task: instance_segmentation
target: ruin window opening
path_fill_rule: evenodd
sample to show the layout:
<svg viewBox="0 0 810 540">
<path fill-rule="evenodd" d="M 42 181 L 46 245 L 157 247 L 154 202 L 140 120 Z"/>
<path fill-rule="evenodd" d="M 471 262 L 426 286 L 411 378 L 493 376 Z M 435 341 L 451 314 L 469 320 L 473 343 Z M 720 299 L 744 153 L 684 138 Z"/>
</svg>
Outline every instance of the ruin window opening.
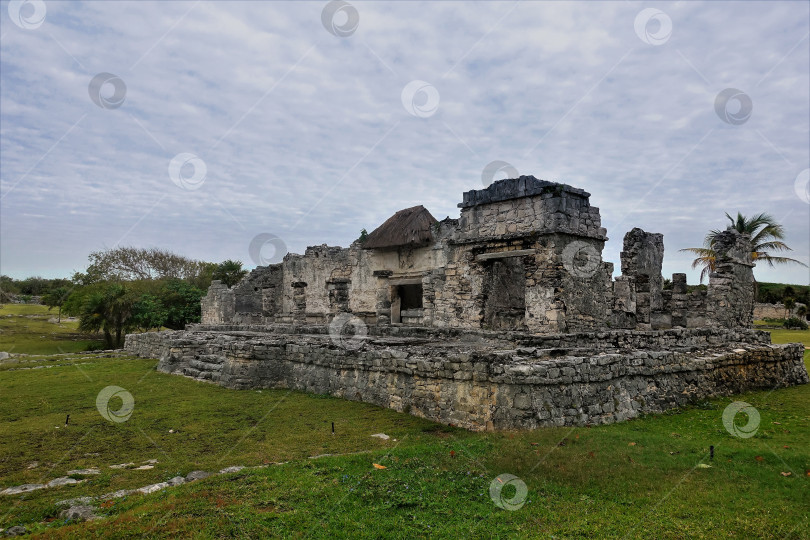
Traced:
<svg viewBox="0 0 810 540">
<path fill-rule="evenodd" d="M 401 301 L 400 308 L 402 310 L 420 309 L 423 308 L 423 289 L 422 284 L 412 284 L 410 285 L 401 285 L 397 287 L 397 293 Z"/>
</svg>

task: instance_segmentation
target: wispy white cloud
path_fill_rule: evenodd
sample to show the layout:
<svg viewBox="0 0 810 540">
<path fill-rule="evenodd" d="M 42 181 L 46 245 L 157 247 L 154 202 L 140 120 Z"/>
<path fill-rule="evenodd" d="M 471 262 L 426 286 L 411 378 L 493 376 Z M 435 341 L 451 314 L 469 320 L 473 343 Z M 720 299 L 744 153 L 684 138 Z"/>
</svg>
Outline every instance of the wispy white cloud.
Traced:
<svg viewBox="0 0 810 540">
<path fill-rule="evenodd" d="M 0 95 L 1 272 L 13 275 L 62 275 L 85 266 L 87 252 L 119 243 L 162 247 L 205 260 L 241 259 L 250 265 L 248 246 L 254 235 L 266 231 L 280 236 L 293 252 L 312 244 L 348 245 L 364 227 L 370 230 L 401 208 L 424 203 L 436 217 L 457 216 L 462 191 L 481 187 L 481 171 L 489 161 L 504 159 L 522 173 L 576 185 L 590 191 L 611 237 L 604 256 L 618 264 L 623 233 L 635 226 L 666 234 L 665 274 L 686 270 L 690 259 L 676 249 L 699 244 L 707 228 L 723 227 L 723 212 L 769 212 L 785 222 L 796 258 L 810 259 L 810 207 L 795 195 L 792 182 L 809 164 L 808 4 L 791 2 L 654 3 L 672 22 L 672 35 L 660 46 L 644 43 L 634 32 L 634 18 L 648 4 L 621 2 L 441 2 L 355 2 L 360 21 L 356 33 L 343 39 L 327 32 L 320 19 L 325 2 L 46 2 L 47 16 L 40 28 L 25 30 L 12 23 L 4 2 L 0 19 L 2 67 Z M 208 175 L 199 190 L 183 191 L 168 178 L 168 161 L 186 151 L 204 160 Z M 441 99 L 436 113 L 427 118 L 412 117 L 401 104 L 401 90 L 415 78 L 434 85 Z M 731 86 L 750 95 L 754 110 L 748 122 L 736 126 L 723 123 L 713 109 L 717 93 Z M 127 84 L 122 107 L 103 110 L 88 98 L 88 82 L 101 71 L 116 74 Z M 758 269 L 758 279 L 809 283 L 807 269 Z"/>
</svg>

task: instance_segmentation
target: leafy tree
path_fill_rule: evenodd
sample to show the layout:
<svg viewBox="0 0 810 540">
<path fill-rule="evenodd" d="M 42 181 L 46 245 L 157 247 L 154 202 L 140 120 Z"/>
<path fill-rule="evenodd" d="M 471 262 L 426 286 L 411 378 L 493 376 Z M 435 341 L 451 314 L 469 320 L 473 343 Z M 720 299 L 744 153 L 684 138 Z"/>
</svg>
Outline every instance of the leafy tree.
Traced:
<svg viewBox="0 0 810 540">
<path fill-rule="evenodd" d="M 180 280 L 171 280 L 161 288 L 159 296 L 161 305 L 166 314 L 163 326 L 175 330 L 184 329 L 188 323 L 199 323 L 201 319 L 201 298 L 205 295 L 204 291 L 187 282 Z"/>
<path fill-rule="evenodd" d="M 801 318 L 810 319 L 810 310 L 809 310 L 807 305 L 801 305 L 797 310 L 797 315 Z"/>
<path fill-rule="evenodd" d="M 175 278 L 184 279 L 193 279 L 197 277 L 205 270 L 207 263 L 190 259 L 172 252 L 155 248 L 120 247 L 94 252 L 89 255 L 90 265 L 86 274 L 94 281 L 103 280 L 131 281 L 138 280 Z"/>
<path fill-rule="evenodd" d="M 368 236 L 368 233 L 366 229 L 362 228 L 358 239 L 361 244 L 365 242 Z"/>
<path fill-rule="evenodd" d="M 247 270 L 242 268 L 242 262 L 229 259 L 219 264 L 213 272 L 213 280 L 219 280 L 228 287 L 232 287 L 236 284 L 247 274 Z"/>
<path fill-rule="evenodd" d="M 792 250 L 782 241 L 786 235 L 783 226 L 779 224 L 769 214 L 761 213 L 749 218 L 738 212 L 736 219 L 726 213 L 726 217 L 731 221 L 730 227 L 741 233 L 750 235 L 752 243 L 752 251 L 751 256 L 754 261 L 766 261 L 769 265 L 795 263 L 807 266 L 798 260 L 775 255 L 771 253 Z M 717 237 L 724 231 L 718 230 L 711 230 L 705 237 L 703 247 L 681 249 L 680 251 L 689 252 L 697 256 L 692 264 L 692 268 L 701 267 L 700 279 L 701 283 L 707 275 L 715 271 L 716 255 L 714 248 Z"/>
<path fill-rule="evenodd" d="M 133 325 L 142 330 L 147 331 L 153 329 L 158 329 L 164 325 L 168 316 L 167 312 L 159 298 L 151 294 L 142 294 L 138 300 L 133 304 L 132 311 L 132 319 Z"/>
<path fill-rule="evenodd" d="M 63 305 L 72 291 L 67 287 L 62 286 L 50 290 L 43 298 L 43 303 L 49 307 L 49 310 L 55 307 L 58 307 L 58 323 L 61 323 L 61 313 Z"/>
<path fill-rule="evenodd" d="M 199 274 L 192 278 L 187 279 L 187 281 L 203 291 L 207 291 L 213 279 L 213 274 L 219 265 L 215 263 L 203 262 L 200 266 Z"/>
</svg>

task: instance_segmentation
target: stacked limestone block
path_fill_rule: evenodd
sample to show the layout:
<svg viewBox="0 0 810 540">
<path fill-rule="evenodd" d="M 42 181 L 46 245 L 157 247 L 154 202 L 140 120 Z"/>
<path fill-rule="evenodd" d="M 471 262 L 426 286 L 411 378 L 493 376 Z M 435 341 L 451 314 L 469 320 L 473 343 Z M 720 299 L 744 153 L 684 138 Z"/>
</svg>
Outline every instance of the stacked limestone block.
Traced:
<svg viewBox="0 0 810 540">
<path fill-rule="evenodd" d="M 367 402 L 473 430 L 600 424 L 624 420 L 643 413 L 660 412 L 698 399 L 762 388 L 775 388 L 808 382 L 801 344 L 770 345 L 768 333 L 717 328 L 667 330 L 655 332 L 625 331 L 541 335 L 427 330 L 385 331 L 381 326 L 359 341 L 342 347 L 319 327 L 286 327 L 276 324 L 270 332 L 219 329 L 216 333 L 201 327 L 195 330 L 127 335 L 125 347 L 132 354 L 159 359 L 158 370 L 216 383 L 229 388 L 286 388 Z"/>
</svg>

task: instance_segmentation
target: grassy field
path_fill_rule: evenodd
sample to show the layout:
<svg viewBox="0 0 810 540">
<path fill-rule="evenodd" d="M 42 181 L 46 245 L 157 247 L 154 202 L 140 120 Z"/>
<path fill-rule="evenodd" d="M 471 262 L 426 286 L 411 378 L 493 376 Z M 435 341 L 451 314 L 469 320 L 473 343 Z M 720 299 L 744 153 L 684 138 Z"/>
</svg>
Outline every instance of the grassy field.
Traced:
<svg viewBox="0 0 810 540">
<path fill-rule="evenodd" d="M 58 538 L 117 537 L 221 537 L 570 538 L 808 538 L 810 530 L 810 385 L 704 401 L 689 408 L 609 426 L 543 429 L 527 432 L 471 433 L 366 404 L 281 390 L 236 391 L 154 371 L 156 361 L 74 354 L 6 366 L 0 372 L 0 489 L 25 483 L 42 483 L 81 468 L 98 467 L 102 472 L 80 484 L 0 497 L 0 529 L 20 524 L 37 534 Z M 97 511 L 104 519 L 83 523 L 67 523 L 59 516 L 58 500 L 144 486 L 196 470 L 216 471 L 231 465 L 261 466 L 160 491 L 103 502 Z M 735 399 L 755 405 L 762 418 L 755 437 L 734 439 L 722 426 L 723 409 Z M 127 422 L 106 421 L 96 409 L 96 395 L 109 384 L 125 388 L 134 398 L 134 411 Z M 490 484 L 503 472 L 517 476 L 529 489 L 525 506 L 512 512 L 498 508 L 489 496 Z M 774 342 L 801 341 L 810 346 L 810 332 L 774 331 Z M 111 469 L 109 465 L 133 462 L 137 465 L 156 458 L 153 470 Z M 392 437 L 386 441 L 370 436 L 382 432 Z"/>
<path fill-rule="evenodd" d="M 78 322 L 63 317 L 61 323 L 56 323 L 58 310 L 48 310 L 47 306 L 28 304 L 0 304 L 0 351 L 29 354 L 42 355 L 83 351 L 91 345 L 102 343 L 97 336 L 90 336 L 77 332 Z"/>
</svg>

